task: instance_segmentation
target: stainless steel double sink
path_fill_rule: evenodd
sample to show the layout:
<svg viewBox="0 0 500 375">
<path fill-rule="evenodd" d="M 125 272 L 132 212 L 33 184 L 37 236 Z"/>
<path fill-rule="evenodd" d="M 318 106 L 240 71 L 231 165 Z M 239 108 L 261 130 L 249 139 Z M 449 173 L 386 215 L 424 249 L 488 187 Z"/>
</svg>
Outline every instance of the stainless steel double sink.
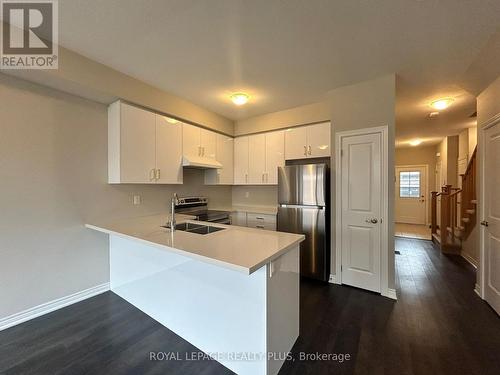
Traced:
<svg viewBox="0 0 500 375">
<path fill-rule="evenodd" d="M 175 226 L 175 229 L 181 231 L 185 231 L 190 233 L 194 233 L 204 235 L 217 232 L 223 230 L 227 229 L 225 228 L 219 227 L 206 225 L 202 224 L 198 224 L 187 222 L 185 223 L 180 223 Z M 168 226 L 164 226 L 162 227 L 170 229 L 170 227 Z"/>
</svg>

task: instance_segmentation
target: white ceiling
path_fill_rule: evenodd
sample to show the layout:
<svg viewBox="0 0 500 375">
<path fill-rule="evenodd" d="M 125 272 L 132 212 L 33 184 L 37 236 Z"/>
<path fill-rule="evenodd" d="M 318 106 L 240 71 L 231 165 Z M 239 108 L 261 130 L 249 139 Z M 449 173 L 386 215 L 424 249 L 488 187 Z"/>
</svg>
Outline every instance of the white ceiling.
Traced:
<svg viewBox="0 0 500 375">
<path fill-rule="evenodd" d="M 500 0 L 253 0 L 249 1 L 237 0 L 59 0 L 60 41 L 63 46 L 139 79 L 185 98 L 234 120 L 246 118 L 321 100 L 326 92 L 337 87 L 397 72 L 401 85 L 398 91 L 397 134 L 400 143 L 415 136 L 425 137 L 471 125 L 468 117 L 475 109 L 474 97 L 459 88 L 457 84 L 500 25 Z M 429 101 L 442 95 L 456 95 L 456 103 L 436 120 L 427 120 L 426 115 L 430 112 Z M 229 92 L 242 90 L 251 93 L 252 101 L 242 108 L 234 106 L 228 99 Z"/>
</svg>

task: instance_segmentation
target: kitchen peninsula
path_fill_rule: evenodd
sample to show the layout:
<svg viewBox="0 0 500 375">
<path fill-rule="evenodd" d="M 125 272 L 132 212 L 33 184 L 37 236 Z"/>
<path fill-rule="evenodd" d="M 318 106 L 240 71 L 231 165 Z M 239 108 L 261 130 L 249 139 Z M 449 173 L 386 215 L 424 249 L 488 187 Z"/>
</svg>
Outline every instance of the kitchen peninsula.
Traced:
<svg viewBox="0 0 500 375">
<path fill-rule="evenodd" d="M 177 226 L 184 229 L 209 224 L 210 233 L 182 230 L 173 231 L 164 227 L 169 215 L 155 215 L 116 221 L 87 224 L 88 228 L 108 234 L 110 242 L 110 286 L 111 290 L 203 351 L 214 356 L 221 363 L 238 374 L 277 374 L 284 361 L 284 356 L 292 347 L 299 333 L 299 245 L 305 238 L 301 235 L 194 221 L 187 215 L 176 215 Z"/>
</svg>

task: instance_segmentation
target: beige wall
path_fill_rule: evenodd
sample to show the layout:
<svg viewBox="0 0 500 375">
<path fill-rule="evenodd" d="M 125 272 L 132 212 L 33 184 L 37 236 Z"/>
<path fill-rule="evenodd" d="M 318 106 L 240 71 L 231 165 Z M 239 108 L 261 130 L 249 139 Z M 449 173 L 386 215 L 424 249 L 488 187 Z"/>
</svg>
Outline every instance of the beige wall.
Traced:
<svg viewBox="0 0 500 375">
<path fill-rule="evenodd" d="M 441 155 L 437 158 L 436 162 L 441 161 L 441 169 L 442 173 L 440 186 L 448 184 L 452 185 L 453 187 L 457 187 L 457 167 L 459 148 L 459 136 L 449 136 L 444 138 L 442 142 L 436 147 L 436 152 Z"/>
<path fill-rule="evenodd" d="M 237 121 L 235 124 L 235 135 L 241 135 L 255 133 L 277 129 L 326 121 L 330 120 L 330 107 L 327 101 L 311 104 L 272 113 L 254 117 L 249 119 Z"/>
<path fill-rule="evenodd" d="M 469 161 L 477 145 L 477 128 L 475 125 L 474 127 L 468 128 L 468 159 Z"/>
<path fill-rule="evenodd" d="M 436 175 L 435 171 L 436 169 L 436 151 L 435 146 L 423 146 L 419 147 L 414 147 L 410 148 L 406 147 L 402 148 L 397 148 L 395 154 L 395 166 L 420 165 L 428 165 L 428 176 L 426 198 L 428 206 L 427 209 L 427 222 L 430 223 L 431 219 L 431 196 L 430 192 L 435 190 L 436 183 L 435 179 Z"/>
<path fill-rule="evenodd" d="M 118 98 L 200 125 L 230 135 L 234 134 L 234 125 L 233 121 L 192 103 L 184 99 L 159 89 L 64 48 L 59 47 L 59 70 L 19 70 L 3 71 L 6 73 L 66 92 L 106 104 L 110 103 Z"/>
<path fill-rule="evenodd" d="M 234 186 L 232 190 L 232 203 L 235 207 L 237 205 L 248 206 L 271 206 L 276 207 L 278 203 L 278 190 L 277 186 Z"/>
<path fill-rule="evenodd" d="M 84 223 L 97 218 L 117 218 L 168 211 L 168 199 L 174 191 L 182 195 L 203 194 L 209 197 L 213 206 L 227 206 L 231 204 L 231 187 L 208 187 L 203 185 L 203 173 L 196 170 L 185 172 L 184 186 L 123 185 L 107 185 L 107 106 L 0 74 L 0 203 L 0 319 L 15 313 L 64 296 L 104 283 L 109 281 L 108 243 L 107 236 L 84 228 Z M 131 205 L 134 193 L 142 196 L 143 204 L 139 206 Z"/>
</svg>

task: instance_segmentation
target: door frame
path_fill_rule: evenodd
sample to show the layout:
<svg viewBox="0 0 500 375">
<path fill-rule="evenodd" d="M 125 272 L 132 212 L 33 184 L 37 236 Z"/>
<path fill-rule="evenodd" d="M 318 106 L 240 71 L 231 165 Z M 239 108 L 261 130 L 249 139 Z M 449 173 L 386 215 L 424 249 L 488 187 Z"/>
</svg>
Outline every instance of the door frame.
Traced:
<svg viewBox="0 0 500 375">
<path fill-rule="evenodd" d="M 426 197 L 424 225 L 430 225 L 429 218 L 429 201 L 430 203 L 429 194 L 430 189 L 429 178 L 429 165 L 427 164 L 416 164 L 414 165 L 395 165 L 394 170 L 395 168 L 395 179 L 396 177 L 395 183 L 396 185 L 398 176 L 397 177 L 396 172 L 397 168 L 411 168 L 413 167 L 424 168 L 425 172 L 426 189 L 425 193 Z M 394 216 L 394 220 L 396 223 L 396 219 Z M 395 196 L 397 192 L 395 190 Z M 396 201 L 395 204 L 396 206 Z"/>
<path fill-rule="evenodd" d="M 334 283 L 338 284 L 342 284 L 342 273 L 341 269 L 342 261 L 342 211 L 341 207 L 342 199 L 341 162 L 341 147 L 343 138 L 359 135 L 377 134 L 381 134 L 381 165 L 382 169 L 381 178 L 381 190 L 380 194 L 381 206 L 381 234 L 380 238 L 381 260 L 380 266 L 381 278 L 381 295 L 395 299 L 395 294 L 394 290 L 389 290 L 388 285 L 388 270 L 389 266 L 388 262 L 389 246 L 388 231 L 389 225 L 388 220 L 389 214 L 388 199 L 389 195 L 388 178 L 388 126 L 381 126 L 379 127 L 372 127 L 347 131 L 336 132 L 335 137 L 335 163 L 336 169 L 335 184 L 336 188 L 335 193 L 335 210 L 336 226 L 335 231 L 336 235 L 335 246 L 335 267 L 336 273 Z"/>
<path fill-rule="evenodd" d="M 477 217 L 477 221 L 476 225 L 479 225 L 479 255 L 478 270 L 477 274 L 480 278 L 476 282 L 475 291 L 484 301 L 485 297 L 485 273 L 486 265 L 485 242 L 485 227 L 479 224 L 481 221 L 486 220 L 485 215 L 486 208 L 485 205 L 485 195 L 486 197 L 485 188 L 485 157 L 486 159 L 485 150 L 485 131 L 494 126 L 500 123 L 500 112 L 488 120 L 481 124 L 478 124 L 478 141 L 477 145 L 479 154 L 479 166 L 478 171 L 480 175 L 478 176 L 479 186 L 479 211 Z"/>
</svg>

